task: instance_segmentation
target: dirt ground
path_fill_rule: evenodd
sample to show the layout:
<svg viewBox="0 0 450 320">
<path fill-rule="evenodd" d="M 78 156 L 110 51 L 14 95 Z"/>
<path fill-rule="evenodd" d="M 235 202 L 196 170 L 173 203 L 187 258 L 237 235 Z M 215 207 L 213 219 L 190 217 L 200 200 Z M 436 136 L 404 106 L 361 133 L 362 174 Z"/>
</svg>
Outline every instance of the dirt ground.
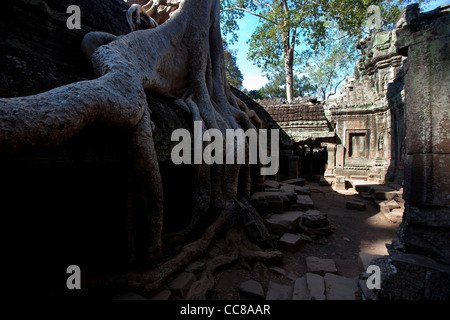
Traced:
<svg viewBox="0 0 450 320">
<path fill-rule="evenodd" d="M 300 277 L 306 273 L 305 257 L 310 256 L 334 259 L 340 275 L 353 278 L 358 277 L 361 271 L 358 265 L 358 256 L 359 252 L 382 255 L 387 254 L 386 243 L 390 243 L 396 236 L 398 225 L 388 221 L 380 211 L 378 205 L 370 200 L 364 200 L 354 191 L 345 191 L 341 193 L 336 192 L 330 187 L 318 186 L 317 182 L 306 182 L 311 190 L 311 197 L 315 205 L 315 209 L 327 214 L 329 220 L 336 228 L 335 232 L 330 235 L 310 243 L 303 243 L 301 249 L 294 253 L 285 253 L 282 264 L 277 266 L 285 270 L 285 275 L 270 270 L 272 266 L 259 263 L 250 266 L 237 263 L 226 269 L 219 271 L 215 274 L 216 284 L 208 299 L 230 300 L 245 300 L 249 298 L 239 292 L 238 287 L 244 281 L 251 279 L 260 282 L 266 291 L 270 281 L 282 284 L 293 284 L 296 278 Z M 356 198 L 365 202 L 367 209 L 363 211 L 346 209 L 346 201 Z"/>
</svg>

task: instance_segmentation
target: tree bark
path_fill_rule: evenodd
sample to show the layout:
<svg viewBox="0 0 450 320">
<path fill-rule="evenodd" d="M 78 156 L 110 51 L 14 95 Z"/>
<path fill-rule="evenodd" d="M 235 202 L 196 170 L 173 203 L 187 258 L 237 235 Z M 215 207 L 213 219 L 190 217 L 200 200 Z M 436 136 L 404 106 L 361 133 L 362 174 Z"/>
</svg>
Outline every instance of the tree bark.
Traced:
<svg viewBox="0 0 450 320">
<path fill-rule="evenodd" d="M 286 87 L 286 91 L 287 103 L 292 103 L 294 99 L 294 93 L 293 72 L 293 49 L 289 47 L 285 50 L 284 51 L 285 73 Z"/>
<path fill-rule="evenodd" d="M 0 97 L 0 150 L 11 149 L 15 150 L 27 147 L 39 148 L 58 145 L 77 134 L 84 128 L 97 122 L 133 130 L 134 166 L 138 189 L 135 197 L 139 211 L 133 213 L 140 216 L 145 230 L 145 261 L 153 265 L 158 262 L 163 248 L 161 238 L 163 210 L 162 184 L 153 139 L 153 124 L 151 120 L 151 105 L 147 104 L 146 92 L 152 92 L 177 100 L 177 104 L 190 111 L 193 119 L 203 122 L 204 129 L 217 128 L 225 136 L 226 129 L 240 129 L 259 128 L 262 120 L 233 94 L 226 79 L 220 25 L 220 0 L 180 0 L 180 6 L 163 25 L 152 29 L 133 32 L 121 37 L 107 36 L 103 33 L 93 32 L 83 40 L 84 50 L 91 59 L 97 79 L 78 82 L 35 95 L 8 99 Z M 233 220 L 237 222 L 242 204 L 238 190 L 249 190 L 250 179 L 239 179 L 240 173 L 246 174 L 247 166 L 235 164 L 199 166 L 194 187 L 196 197 L 190 231 L 209 214 L 209 221 L 214 220 L 199 239 L 185 246 L 175 258 L 165 262 L 156 269 L 137 274 L 133 273 L 103 280 L 113 286 L 120 284 L 137 288 L 146 293 L 159 288 L 166 279 L 206 251 L 211 241 L 222 228 L 230 227 Z M 265 259 L 267 255 L 256 254 L 258 258 Z"/>
</svg>

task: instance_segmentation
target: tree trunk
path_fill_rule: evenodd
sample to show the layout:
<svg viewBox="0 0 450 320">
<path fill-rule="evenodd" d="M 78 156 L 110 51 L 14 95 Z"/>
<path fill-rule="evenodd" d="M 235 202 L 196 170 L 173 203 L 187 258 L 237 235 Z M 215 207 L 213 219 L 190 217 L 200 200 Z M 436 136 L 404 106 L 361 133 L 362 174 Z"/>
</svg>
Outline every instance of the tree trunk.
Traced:
<svg viewBox="0 0 450 320">
<path fill-rule="evenodd" d="M 285 72 L 286 88 L 286 93 L 287 101 L 289 104 L 293 102 L 294 98 L 293 77 L 293 51 L 290 47 L 284 50 L 284 52 Z"/>
<path fill-rule="evenodd" d="M 143 218 L 145 234 L 143 260 L 155 266 L 162 256 L 162 241 L 163 205 L 162 182 L 153 140 L 152 105 L 148 104 L 146 93 L 150 92 L 177 100 L 176 104 L 190 112 L 194 121 L 202 121 L 204 129 L 216 128 L 225 136 L 226 129 L 261 129 L 261 119 L 232 93 L 226 78 L 220 24 L 220 0 L 180 0 L 177 9 L 163 25 L 154 29 L 137 31 L 118 37 L 100 32 L 93 32 L 85 36 L 82 43 L 83 50 L 92 61 L 94 72 L 98 78 L 74 83 L 35 95 L 12 98 L 0 98 L 0 151 L 57 146 L 68 140 L 90 125 L 101 123 L 111 126 L 133 130 L 134 163 L 137 185 L 135 197 L 139 212 L 133 212 Z M 242 211 L 251 210 L 251 204 L 242 197 L 249 197 L 249 191 L 242 195 L 237 190 L 250 190 L 250 179 L 240 179 L 240 172 L 245 176 L 249 171 L 249 165 L 231 164 L 221 165 L 199 166 L 193 188 L 195 194 L 191 225 L 187 233 L 198 225 L 198 221 L 215 219 L 199 239 L 187 245 L 172 259 L 163 263 L 157 268 L 139 273 L 131 273 L 119 276 L 107 276 L 102 282 L 105 286 L 134 288 L 146 293 L 160 288 L 167 279 L 206 251 L 211 241 L 218 235 L 220 230 L 231 227 L 233 221 L 242 221 Z M 280 253 L 257 251 L 257 259 L 280 258 Z M 288 54 L 291 78 L 289 82 L 292 89 L 292 52 Z M 261 223 L 260 230 L 265 231 L 265 226 Z M 86 282 L 99 285 L 98 281 Z M 212 272 L 215 267 L 211 266 L 208 270 Z"/>
</svg>

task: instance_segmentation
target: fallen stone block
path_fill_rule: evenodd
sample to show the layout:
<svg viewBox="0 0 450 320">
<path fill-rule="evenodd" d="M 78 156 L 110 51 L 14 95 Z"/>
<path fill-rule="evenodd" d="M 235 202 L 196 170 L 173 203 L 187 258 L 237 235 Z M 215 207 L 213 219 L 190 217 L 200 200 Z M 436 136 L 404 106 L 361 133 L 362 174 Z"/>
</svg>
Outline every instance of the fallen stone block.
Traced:
<svg viewBox="0 0 450 320">
<path fill-rule="evenodd" d="M 287 232 L 293 231 L 297 230 L 298 225 L 302 212 L 298 211 L 289 211 L 281 214 L 277 214 L 273 215 L 266 219 L 268 229 L 270 233 L 275 234 L 281 235 Z"/>
<path fill-rule="evenodd" d="M 335 263 L 333 259 L 322 259 L 317 257 L 311 256 L 307 257 L 306 256 L 306 260 L 307 270 L 308 272 L 324 276 L 327 273 L 337 273 L 337 269 Z"/>
<path fill-rule="evenodd" d="M 293 192 L 298 195 L 310 195 L 311 193 L 311 191 L 309 187 L 305 186 L 297 186 L 285 184 L 282 184 L 280 188 L 281 190 L 285 190 L 287 192 Z"/>
<path fill-rule="evenodd" d="M 374 196 L 376 199 L 385 200 L 392 200 L 396 195 L 397 194 L 393 191 L 376 191 L 374 192 Z"/>
<path fill-rule="evenodd" d="M 282 182 L 282 183 L 295 185 L 299 186 L 303 186 L 305 185 L 305 181 L 307 181 L 303 178 L 298 178 L 294 179 L 291 179 L 283 181 Z"/>
<path fill-rule="evenodd" d="M 404 208 L 397 208 L 395 209 L 393 209 L 388 212 L 383 212 L 386 218 L 390 221 L 394 223 L 401 223 L 403 219 Z"/>
<path fill-rule="evenodd" d="M 307 195 L 298 195 L 297 198 L 297 206 L 301 209 L 307 210 L 308 209 L 314 209 L 314 204 L 311 198 Z"/>
<path fill-rule="evenodd" d="M 298 235 L 290 233 L 285 233 L 280 239 L 278 242 L 279 249 L 282 251 L 291 252 L 295 252 L 301 247 L 302 241 L 301 237 Z"/>
<path fill-rule="evenodd" d="M 365 200 L 372 200 L 373 198 L 371 194 L 367 192 L 360 192 L 359 194 L 361 198 L 363 198 Z"/>
<path fill-rule="evenodd" d="M 292 300 L 311 300 L 311 295 L 307 285 L 306 279 L 306 275 L 295 280 L 293 290 L 292 296 Z"/>
<path fill-rule="evenodd" d="M 386 206 L 391 210 L 394 209 L 401 208 L 401 204 L 394 200 L 386 200 L 384 204 Z"/>
<path fill-rule="evenodd" d="M 370 192 L 372 185 L 368 184 L 358 184 L 355 186 L 355 190 L 361 194 L 362 193 L 370 193 Z"/>
<path fill-rule="evenodd" d="M 361 211 L 365 211 L 366 209 L 366 204 L 364 202 L 358 201 L 347 201 L 346 204 L 346 208 L 348 209 Z"/>
<path fill-rule="evenodd" d="M 312 228 L 299 224 L 299 230 L 309 235 L 314 238 L 315 240 L 317 236 L 322 236 L 327 235 L 333 232 L 334 228 L 331 224 L 328 225 L 324 227 L 318 228 Z"/>
<path fill-rule="evenodd" d="M 306 227 L 311 228 L 319 228 L 327 226 L 329 223 L 327 216 L 327 215 L 317 210 L 306 210 L 308 211 L 302 213 L 299 224 Z"/>
<path fill-rule="evenodd" d="M 290 202 L 288 196 L 281 192 L 277 191 L 275 192 L 255 192 L 251 197 L 251 203 L 260 214 L 264 215 L 270 213 L 282 213 L 286 207 L 288 207 Z"/>
<path fill-rule="evenodd" d="M 305 278 L 306 276 L 306 281 L 309 292 L 312 301 L 313 300 L 325 300 L 326 298 L 325 293 L 325 289 L 324 278 L 321 276 L 316 274 L 310 273 L 306 273 Z"/>
<path fill-rule="evenodd" d="M 292 288 L 291 286 L 278 284 L 274 282 L 269 282 L 269 284 L 266 296 L 266 300 L 290 300 L 292 295 Z"/>
<path fill-rule="evenodd" d="M 264 298 L 264 292 L 261 284 L 258 282 L 254 280 L 249 280 L 244 282 L 239 285 L 239 290 L 245 294 L 246 294 L 252 297 L 259 298 Z"/>
<path fill-rule="evenodd" d="M 348 278 L 329 273 L 326 273 L 324 277 L 325 287 L 325 294 L 327 300 L 356 300 L 356 295 L 359 291 L 357 286 L 358 280 L 357 278 Z"/>
<path fill-rule="evenodd" d="M 171 290 L 173 294 L 176 294 L 182 297 L 186 295 L 189 290 L 191 286 L 195 281 L 196 279 L 194 273 L 182 272 L 169 284 L 169 289 Z"/>
</svg>

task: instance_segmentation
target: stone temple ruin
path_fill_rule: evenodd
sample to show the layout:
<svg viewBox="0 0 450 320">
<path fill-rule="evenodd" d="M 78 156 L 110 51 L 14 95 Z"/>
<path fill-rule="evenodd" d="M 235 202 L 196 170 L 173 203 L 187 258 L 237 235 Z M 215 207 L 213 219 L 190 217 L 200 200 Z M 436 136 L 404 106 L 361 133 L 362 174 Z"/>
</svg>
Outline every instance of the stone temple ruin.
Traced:
<svg viewBox="0 0 450 320">
<path fill-rule="evenodd" d="M 448 155 L 450 98 L 448 93 L 449 83 L 449 27 L 450 7 L 444 6 L 428 13 L 419 13 L 418 5 L 412 5 L 403 13 L 394 30 L 371 34 L 359 41 L 357 47 L 362 52 L 352 76 L 347 77 L 340 93 L 333 96 L 322 105 L 313 100 L 298 101 L 291 106 L 266 101 L 265 109 L 280 125 L 294 142 L 294 151 L 289 155 L 288 178 L 300 176 L 310 179 L 316 174 L 322 174 L 321 184 L 331 184 L 337 190 L 344 190 L 359 180 L 385 185 L 368 189 L 361 186 L 356 187 L 360 194 L 370 196 L 367 191 L 375 192 L 375 198 L 379 199 L 380 210 L 392 221 L 403 221 L 398 232 L 399 239 L 389 246 L 389 257 L 384 259 L 386 277 L 392 285 L 380 291 L 380 296 L 393 299 L 420 298 L 447 298 L 450 290 L 448 257 L 449 229 L 448 221 L 450 192 Z M 305 157 L 305 152 L 312 156 L 315 150 L 327 152 L 326 166 L 314 171 L 313 162 L 321 158 Z M 414 270 L 412 278 L 408 279 L 407 270 Z"/>
<path fill-rule="evenodd" d="M 280 129 L 280 171 L 266 180 L 258 174 L 259 167 L 250 167 L 237 175 L 235 206 L 231 231 L 223 231 L 216 213 L 224 204 L 206 201 L 216 174 L 194 165 L 175 166 L 170 159 L 172 147 L 171 134 L 177 127 L 192 131 L 192 98 L 179 99 L 146 89 L 143 96 L 151 111 L 154 150 L 157 157 L 164 214 L 160 221 L 162 250 L 156 261 L 146 261 L 149 238 L 148 200 L 142 198 L 142 172 L 137 169 L 134 129 L 108 125 L 99 120 L 57 145 L 44 147 L 28 147 L 18 150 L 0 149 L 1 209 L 5 213 L 3 220 L 11 232 L 5 235 L 3 253 L 8 258 L 5 265 L 12 284 L 19 292 L 28 286 L 31 277 L 38 294 L 48 293 L 77 298 L 77 294 L 66 290 L 66 267 L 77 262 L 83 272 L 83 288 L 95 288 L 93 296 L 128 291 L 122 298 L 183 299 L 204 299 L 214 286 L 214 272 L 224 266 L 237 265 L 252 271 L 252 278 L 243 279 L 235 290 L 251 299 L 305 300 L 324 299 L 450 299 L 450 160 L 449 156 L 450 82 L 450 5 L 420 14 L 418 6 L 412 5 L 403 13 L 394 30 L 369 35 L 357 43 L 361 53 L 353 75 L 348 77 L 339 94 L 322 103 L 314 99 L 300 99 L 290 106 L 277 101 L 257 103 L 234 88 L 224 93 L 227 98 L 234 97 L 245 114 L 243 122 L 257 119 L 265 129 Z M 22 97 L 60 90 L 62 86 L 93 81 L 98 76 L 80 50 L 80 42 L 90 31 L 101 31 L 117 36 L 127 36 L 131 32 L 125 14 L 129 7 L 121 0 L 76 1 L 52 0 L 30 2 L 14 0 L 3 4 L 10 15 L 0 20 L 0 93 L 2 106 Z M 346 201 L 347 209 L 363 210 L 374 200 L 388 220 L 399 223 L 398 238 L 388 245 L 388 255 L 376 258 L 360 256 L 364 267 L 371 264 L 381 267 L 382 287 L 369 291 L 364 285 L 367 274 L 361 274 L 359 280 L 342 275 L 338 261 L 307 254 L 304 273 L 299 274 L 271 264 L 280 263 L 284 255 L 298 254 L 305 243 L 326 244 L 336 231 L 334 217 L 317 209 L 311 185 L 329 186 L 343 194 L 350 190 L 368 202 Z M 67 30 L 65 8 L 76 3 L 84 13 L 81 30 Z M 1 128 L 8 116 L 0 112 L 0 136 L 10 137 Z M 32 261 L 40 261 L 33 276 L 28 276 Z M 196 2 L 169 0 L 176 10 L 180 2 L 191 4 Z M 234 269 L 232 279 L 241 275 Z M 344 243 L 351 244 L 351 239 L 344 237 Z M 219 2 L 202 0 L 207 5 Z M 273 279 L 284 279 L 282 285 Z"/>
</svg>

